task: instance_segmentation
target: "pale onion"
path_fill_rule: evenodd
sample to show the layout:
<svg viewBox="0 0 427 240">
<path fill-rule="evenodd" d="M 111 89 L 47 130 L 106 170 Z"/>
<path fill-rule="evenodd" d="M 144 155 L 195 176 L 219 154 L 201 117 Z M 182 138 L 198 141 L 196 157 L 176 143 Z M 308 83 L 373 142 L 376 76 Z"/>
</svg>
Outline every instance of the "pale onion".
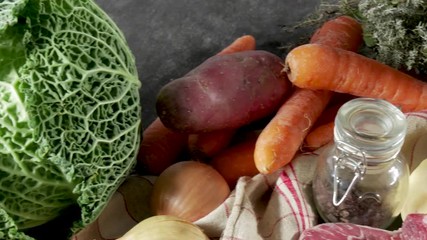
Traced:
<svg viewBox="0 0 427 240">
<path fill-rule="evenodd" d="M 115 239 L 121 236 L 138 223 L 144 219 L 151 217 L 152 213 L 150 207 L 150 195 L 153 186 L 150 180 L 144 177 L 135 175 L 131 175 L 124 181 L 113 195 L 97 219 L 74 235 L 71 239 L 91 239 L 102 240 Z"/>
<path fill-rule="evenodd" d="M 135 226 L 120 238 L 116 239 L 119 240 L 183 240 L 210 240 L 199 227 L 194 224 L 190 222 L 186 221 L 174 216 L 158 215 L 146 219 L 142 221 Z"/>
<path fill-rule="evenodd" d="M 172 165 L 162 172 L 154 184 L 152 193 L 151 204 L 154 214 L 159 215 L 173 215 L 188 221 L 193 222 L 205 216 L 223 203 L 230 193 L 229 187 L 226 181 L 214 168 L 207 164 L 194 161 L 182 161 Z"/>
<path fill-rule="evenodd" d="M 403 208 L 401 212 L 402 219 L 404 220 L 408 214 L 415 213 L 422 213 L 427 214 L 427 189 L 425 185 L 427 181 L 427 158 L 419 164 L 411 174 L 409 178 L 409 186 L 407 198 Z"/>
</svg>

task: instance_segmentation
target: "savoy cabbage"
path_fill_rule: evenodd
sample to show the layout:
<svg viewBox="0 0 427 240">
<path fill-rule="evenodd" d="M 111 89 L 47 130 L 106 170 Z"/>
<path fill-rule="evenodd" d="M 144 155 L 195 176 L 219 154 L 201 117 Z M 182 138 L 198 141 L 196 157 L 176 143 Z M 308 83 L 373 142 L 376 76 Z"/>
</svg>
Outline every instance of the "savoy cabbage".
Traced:
<svg viewBox="0 0 427 240">
<path fill-rule="evenodd" d="M 0 0 L 0 239 L 31 239 L 21 231 L 37 226 L 55 218 L 71 205 L 78 204 L 81 209 L 81 224 L 86 225 L 96 218 L 118 186 L 130 172 L 134 166 L 139 144 L 141 115 L 139 92 L 140 85 L 134 59 L 122 33 L 110 18 L 91 0 Z"/>
</svg>

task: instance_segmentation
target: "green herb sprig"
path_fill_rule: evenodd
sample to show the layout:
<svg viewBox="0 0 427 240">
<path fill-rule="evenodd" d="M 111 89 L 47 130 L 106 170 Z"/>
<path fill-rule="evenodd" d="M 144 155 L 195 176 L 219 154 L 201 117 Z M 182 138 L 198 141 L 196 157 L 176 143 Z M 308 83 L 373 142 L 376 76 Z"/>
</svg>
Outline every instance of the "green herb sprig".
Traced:
<svg viewBox="0 0 427 240">
<path fill-rule="evenodd" d="M 372 49 L 372 57 L 393 67 L 404 70 L 413 71 L 416 73 L 427 73 L 427 1 L 423 0 L 364 0 L 359 2 L 358 7 L 358 14 L 361 19 L 364 30 L 364 37 L 366 46 Z"/>
</svg>

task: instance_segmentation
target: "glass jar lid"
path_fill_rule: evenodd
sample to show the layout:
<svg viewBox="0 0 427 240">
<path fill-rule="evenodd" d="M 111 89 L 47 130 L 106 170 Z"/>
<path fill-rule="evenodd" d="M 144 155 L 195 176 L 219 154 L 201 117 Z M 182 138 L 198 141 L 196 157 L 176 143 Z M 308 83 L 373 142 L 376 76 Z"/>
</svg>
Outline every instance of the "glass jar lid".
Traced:
<svg viewBox="0 0 427 240">
<path fill-rule="evenodd" d="M 404 141 L 407 125 L 405 115 L 394 105 L 384 100 L 369 98 L 356 98 L 344 104 L 339 110 L 335 119 L 334 137 L 336 142 L 343 142 L 350 146 L 361 150 L 368 163 L 383 162 L 395 157 L 399 152 Z"/>
</svg>

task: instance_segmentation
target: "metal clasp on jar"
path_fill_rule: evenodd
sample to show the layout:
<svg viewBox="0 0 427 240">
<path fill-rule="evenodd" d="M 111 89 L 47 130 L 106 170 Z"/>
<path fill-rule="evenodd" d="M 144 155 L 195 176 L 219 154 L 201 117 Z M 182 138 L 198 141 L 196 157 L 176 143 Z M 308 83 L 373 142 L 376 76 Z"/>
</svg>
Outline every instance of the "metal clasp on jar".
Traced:
<svg viewBox="0 0 427 240">
<path fill-rule="evenodd" d="M 336 144 L 339 154 L 335 161 L 333 171 L 333 205 L 338 206 L 344 201 L 356 184 L 363 176 L 366 170 L 366 157 L 364 151 L 347 143 L 341 141 L 337 141 Z M 351 181 L 341 198 L 339 198 L 338 193 L 338 185 L 341 180 L 339 173 L 339 169 L 345 169 L 347 168 L 352 171 L 354 175 Z"/>
</svg>

